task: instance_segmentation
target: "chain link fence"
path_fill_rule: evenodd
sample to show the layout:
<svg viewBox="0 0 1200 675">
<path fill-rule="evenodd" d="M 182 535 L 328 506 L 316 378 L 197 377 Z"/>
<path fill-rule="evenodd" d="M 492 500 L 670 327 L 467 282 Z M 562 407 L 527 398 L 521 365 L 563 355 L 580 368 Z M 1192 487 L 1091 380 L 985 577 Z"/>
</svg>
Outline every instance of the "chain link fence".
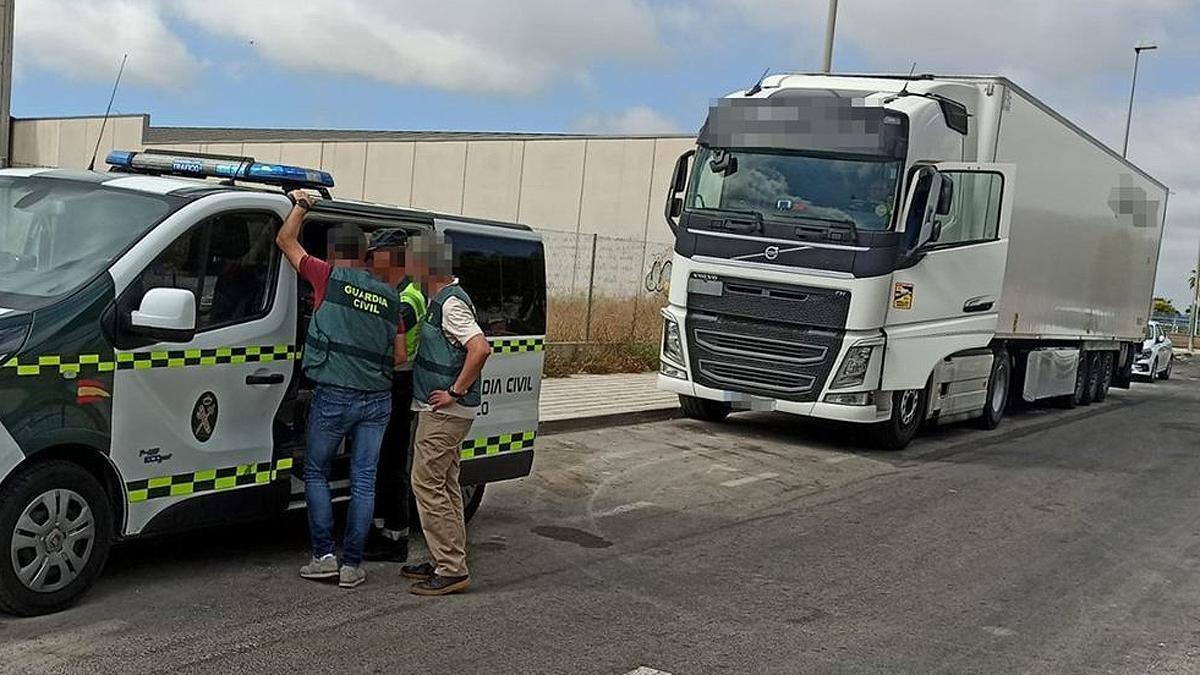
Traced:
<svg viewBox="0 0 1200 675">
<path fill-rule="evenodd" d="M 671 245 L 595 235 L 544 231 L 548 300 L 546 373 L 551 376 L 585 372 L 593 373 L 638 372 L 657 369 L 661 323 L 660 309 L 666 305 L 671 263 Z"/>
</svg>

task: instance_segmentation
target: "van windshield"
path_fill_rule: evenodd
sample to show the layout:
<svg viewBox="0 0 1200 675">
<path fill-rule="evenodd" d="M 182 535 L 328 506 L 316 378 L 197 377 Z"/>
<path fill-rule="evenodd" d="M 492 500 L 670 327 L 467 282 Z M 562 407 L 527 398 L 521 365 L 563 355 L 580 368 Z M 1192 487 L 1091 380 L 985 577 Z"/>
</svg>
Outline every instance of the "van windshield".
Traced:
<svg viewBox="0 0 1200 675">
<path fill-rule="evenodd" d="M 30 309 L 75 290 L 111 264 L 113 260 L 176 207 L 172 199 L 108 188 L 97 184 L 53 178 L 0 177 L 0 306 Z"/>
</svg>

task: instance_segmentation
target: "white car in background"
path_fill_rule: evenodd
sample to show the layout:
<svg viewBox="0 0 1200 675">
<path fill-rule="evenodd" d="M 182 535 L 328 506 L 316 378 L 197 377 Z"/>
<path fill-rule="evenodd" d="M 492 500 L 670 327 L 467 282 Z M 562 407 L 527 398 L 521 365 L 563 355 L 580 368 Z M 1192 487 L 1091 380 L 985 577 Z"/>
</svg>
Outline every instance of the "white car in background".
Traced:
<svg viewBox="0 0 1200 675">
<path fill-rule="evenodd" d="M 1142 349 L 1134 363 L 1133 374 L 1147 379 L 1152 382 L 1157 379 L 1170 379 L 1173 361 L 1173 346 L 1159 322 L 1151 321 L 1147 324 L 1147 333 L 1142 345 Z"/>
</svg>

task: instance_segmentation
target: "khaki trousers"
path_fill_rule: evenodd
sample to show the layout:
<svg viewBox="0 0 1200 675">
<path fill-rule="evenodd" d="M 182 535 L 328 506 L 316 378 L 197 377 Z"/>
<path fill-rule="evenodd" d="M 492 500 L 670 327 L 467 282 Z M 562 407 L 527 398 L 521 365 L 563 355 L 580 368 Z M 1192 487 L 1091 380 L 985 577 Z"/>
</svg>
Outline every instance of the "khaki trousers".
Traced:
<svg viewBox="0 0 1200 675">
<path fill-rule="evenodd" d="M 426 541 L 439 576 L 448 577 L 468 576 L 466 561 L 466 534 L 462 494 L 459 482 L 461 444 L 468 433 L 473 420 L 438 412 L 419 412 L 411 473 L 412 487 Z"/>
</svg>

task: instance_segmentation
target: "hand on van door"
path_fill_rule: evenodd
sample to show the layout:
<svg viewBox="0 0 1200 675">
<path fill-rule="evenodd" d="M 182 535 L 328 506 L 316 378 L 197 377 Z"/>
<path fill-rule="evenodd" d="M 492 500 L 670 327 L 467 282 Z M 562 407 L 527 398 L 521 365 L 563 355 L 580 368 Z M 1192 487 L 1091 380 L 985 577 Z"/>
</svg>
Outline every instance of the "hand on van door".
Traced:
<svg viewBox="0 0 1200 675">
<path fill-rule="evenodd" d="M 301 262 L 307 254 L 299 240 L 300 229 L 306 212 L 318 201 L 318 197 L 303 190 L 293 190 L 287 194 L 293 203 L 293 207 L 281 227 L 276 239 L 276 243 L 286 257 L 290 265 L 298 271 Z"/>
</svg>

